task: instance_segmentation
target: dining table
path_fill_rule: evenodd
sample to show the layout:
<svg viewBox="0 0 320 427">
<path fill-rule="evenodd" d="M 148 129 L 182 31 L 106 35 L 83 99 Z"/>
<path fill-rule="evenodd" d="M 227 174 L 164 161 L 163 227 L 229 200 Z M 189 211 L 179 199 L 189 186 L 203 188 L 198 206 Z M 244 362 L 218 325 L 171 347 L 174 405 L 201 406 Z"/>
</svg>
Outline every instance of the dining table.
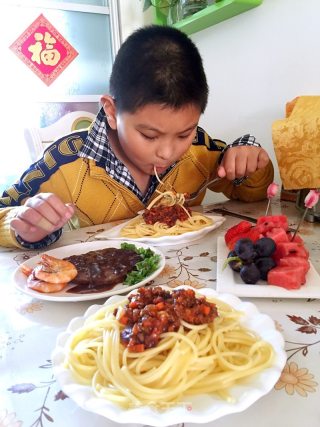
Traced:
<svg viewBox="0 0 320 427">
<path fill-rule="evenodd" d="M 0 427 L 46 427 L 50 426 L 67 427 L 103 427 L 121 425 L 100 415 L 84 410 L 63 392 L 53 373 L 51 356 L 59 334 L 65 331 L 71 319 L 82 315 L 93 304 L 103 304 L 106 299 L 61 302 L 40 299 L 26 294 L 16 287 L 13 277 L 19 266 L 27 260 L 47 250 L 82 243 L 93 242 L 100 233 L 109 229 L 115 224 L 102 224 L 63 232 L 61 238 L 47 249 L 39 251 L 14 248 L 0 248 L 0 407 Z M 278 297 L 273 294 L 254 297 L 241 296 L 241 300 L 253 303 L 259 311 L 271 317 L 284 339 L 287 360 L 281 375 L 270 391 L 241 412 L 226 415 L 203 425 L 215 427 L 302 427 L 320 427 L 320 282 L 319 278 L 319 292 L 315 293 L 314 298 L 292 298 L 289 291 L 287 297 Z M 254 224 L 257 218 L 266 213 L 267 201 L 248 203 L 226 200 L 201 206 L 198 210 L 225 217 L 223 224 L 200 239 L 185 243 L 157 247 L 165 254 L 165 267 L 153 281 L 152 285 L 166 285 L 173 289 L 181 285 L 188 285 L 196 290 L 208 287 L 215 289 L 217 284 L 217 238 L 225 235 L 225 231 L 242 220 L 248 220 Z M 303 221 L 298 232 L 310 254 L 310 260 L 318 274 L 320 273 L 320 223 Z M 268 214 L 277 215 L 283 214 L 288 217 L 289 225 L 293 230 L 298 225 L 301 215 L 294 203 L 275 197 L 272 201 Z M 172 420 L 172 425 L 188 427 L 197 425 L 193 423 L 175 424 L 176 420 Z M 141 425 L 132 420 L 132 426 Z"/>
</svg>

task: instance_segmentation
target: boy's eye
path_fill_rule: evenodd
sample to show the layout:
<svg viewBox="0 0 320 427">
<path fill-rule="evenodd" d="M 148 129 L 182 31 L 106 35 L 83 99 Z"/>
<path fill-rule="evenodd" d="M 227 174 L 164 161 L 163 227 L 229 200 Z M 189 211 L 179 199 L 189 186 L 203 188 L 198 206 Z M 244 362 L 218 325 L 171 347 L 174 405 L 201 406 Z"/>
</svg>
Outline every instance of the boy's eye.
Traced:
<svg viewBox="0 0 320 427">
<path fill-rule="evenodd" d="M 189 132 L 186 134 L 179 135 L 179 139 L 186 139 L 190 137 L 192 133 L 193 132 Z"/>
<path fill-rule="evenodd" d="M 155 140 L 156 138 L 156 136 L 152 136 L 141 133 L 140 133 L 142 137 L 148 140 Z"/>
<path fill-rule="evenodd" d="M 158 137 L 158 135 L 148 135 L 144 133 L 140 132 L 141 136 L 145 139 L 151 141 L 153 141 L 157 139 Z M 192 131 L 186 134 L 178 135 L 178 139 L 184 140 L 189 138 L 192 133 Z"/>
</svg>

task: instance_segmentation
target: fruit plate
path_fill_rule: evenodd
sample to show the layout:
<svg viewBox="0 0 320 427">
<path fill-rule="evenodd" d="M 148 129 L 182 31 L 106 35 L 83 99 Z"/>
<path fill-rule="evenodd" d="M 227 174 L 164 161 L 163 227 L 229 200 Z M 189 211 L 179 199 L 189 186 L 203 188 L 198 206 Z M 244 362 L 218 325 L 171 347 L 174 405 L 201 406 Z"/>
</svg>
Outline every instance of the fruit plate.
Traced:
<svg viewBox="0 0 320 427">
<path fill-rule="evenodd" d="M 217 243 L 217 292 L 223 292 L 230 293 L 240 297 L 286 298 L 307 298 L 320 299 L 320 277 L 310 261 L 310 269 L 307 274 L 306 279 L 306 283 L 300 289 L 290 290 L 277 286 L 269 285 L 266 281 L 260 280 L 256 285 L 245 284 L 238 273 L 234 272 L 230 267 L 223 268 L 224 263 L 228 255 L 229 251 L 222 236 L 219 236 Z"/>
</svg>

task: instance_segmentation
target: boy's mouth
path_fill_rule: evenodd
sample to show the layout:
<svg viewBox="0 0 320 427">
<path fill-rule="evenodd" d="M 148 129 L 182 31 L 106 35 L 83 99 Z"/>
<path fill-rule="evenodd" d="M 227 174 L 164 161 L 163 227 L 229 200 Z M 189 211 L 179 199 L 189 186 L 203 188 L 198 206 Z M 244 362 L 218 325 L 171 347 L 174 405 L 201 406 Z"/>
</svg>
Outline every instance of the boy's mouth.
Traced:
<svg viewBox="0 0 320 427">
<path fill-rule="evenodd" d="M 157 172 L 157 173 L 161 174 L 161 173 L 165 172 L 168 167 L 169 166 L 155 166 L 155 168 Z"/>
</svg>

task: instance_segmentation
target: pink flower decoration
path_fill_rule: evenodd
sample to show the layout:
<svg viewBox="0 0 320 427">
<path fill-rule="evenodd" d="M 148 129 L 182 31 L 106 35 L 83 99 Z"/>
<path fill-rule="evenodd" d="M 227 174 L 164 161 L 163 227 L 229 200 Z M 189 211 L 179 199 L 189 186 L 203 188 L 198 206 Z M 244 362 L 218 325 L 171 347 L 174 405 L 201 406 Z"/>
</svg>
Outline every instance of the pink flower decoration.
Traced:
<svg viewBox="0 0 320 427">
<path fill-rule="evenodd" d="M 310 190 L 305 199 L 304 203 L 306 208 L 310 208 L 309 209 L 313 207 L 318 203 L 320 195 L 320 192 L 316 190 Z"/>
<path fill-rule="evenodd" d="M 270 184 L 267 189 L 267 196 L 270 200 L 272 198 L 277 194 L 278 188 L 279 187 L 278 184 L 277 184 L 273 182 L 273 183 Z"/>
</svg>

